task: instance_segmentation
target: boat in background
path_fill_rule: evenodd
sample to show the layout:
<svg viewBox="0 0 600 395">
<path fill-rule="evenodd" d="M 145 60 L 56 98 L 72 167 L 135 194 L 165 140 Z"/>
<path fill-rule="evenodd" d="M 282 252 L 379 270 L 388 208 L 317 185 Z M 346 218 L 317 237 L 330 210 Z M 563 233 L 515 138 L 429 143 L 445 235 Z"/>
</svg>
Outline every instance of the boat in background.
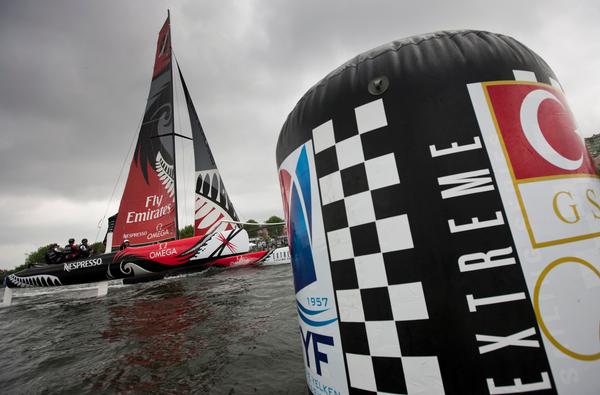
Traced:
<svg viewBox="0 0 600 395">
<path fill-rule="evenodd" d="M 240 225 L 238 216 L 227 193 L 178 64 L 177 71 L 185 98 L 194 148 L 196 185 L 195 198 L 194 237 L 179 240 L 175 138 L 191 139 L 176 132 L 174 121 L 173 63 L 171 46 L 170 17 L 168 16 L 159 34 L 151 85 L 144 116 L 118 213 L 109 219 L 105 253 L 67 262 L 34 267 L 9 275 L 6 280 L 7 288 L 28 287 L 49 287 L 99 282 L 122 278 L 127 283 L 159 278 L 175 273 L 203 270 L 210 267 L 227 267 L 257 264 L 270 255 L 270 251 L 249 252 L 248 234 Z M 117 249 L 127 238 L 132 246 L 121 250 Z"/>
<path fill-rule="evenodd" d="M 285 247 L 280 247 L 273 250 L 261 261 L 261 264 L 268 265 L 287 264 L 291 264 L 291 258 L 290 251 L 288 246 L 283 246 Z"/>
</svg>

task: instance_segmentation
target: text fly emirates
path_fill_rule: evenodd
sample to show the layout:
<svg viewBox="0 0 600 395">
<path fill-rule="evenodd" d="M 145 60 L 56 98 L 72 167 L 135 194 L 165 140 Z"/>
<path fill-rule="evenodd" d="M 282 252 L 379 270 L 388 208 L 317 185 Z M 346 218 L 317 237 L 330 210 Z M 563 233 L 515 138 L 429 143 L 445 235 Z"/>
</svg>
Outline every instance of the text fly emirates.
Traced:
<svg viewBox="0 0 600 395">
<path fill-rule="evenodd" d="M 148 197 L 147 195 L 145 205 L 146 211 L 141 212 L 129 211 L 127 215 L 126 223 L 134 223 L 157 219 L 172 212 L 172 205 L 171 203 L 161 206 L 162 201 L 164 197 L 163 195 L 153 195 Z"/>
</svg>

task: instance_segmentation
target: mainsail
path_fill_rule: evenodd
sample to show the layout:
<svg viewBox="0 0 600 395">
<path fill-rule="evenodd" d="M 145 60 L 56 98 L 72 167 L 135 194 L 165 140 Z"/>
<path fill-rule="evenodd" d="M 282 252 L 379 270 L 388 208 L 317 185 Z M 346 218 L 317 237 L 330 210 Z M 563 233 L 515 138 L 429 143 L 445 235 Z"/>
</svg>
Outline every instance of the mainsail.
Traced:
<svg viewBox="0 0 600 395">
<path fill-rule="evenodd" d="M 224 221 L 239 221 L 237 214 L 230 200 L 219 172 L 194 106 L 182 73 L 178 65 L 178 70 L 184 93 L 189 115 L 194 146 L 196 186 L 195 192 L 195 209 L 194 236 L 202 236 L 215 230 L 228 230 L 233 228 L 232 224 Z"/>
<path fill-rule="evenodd" d="M 168 16 L 159 34 L 152 80 L 144 116 L 129 173 L 121 201 L 112 239 L 112 246 L 118 246 L 127 238 L 132 245 L 146 244 L 175 238 L 177 233 L 177 214 L 175 196 L 175 174 L 174 161 L 175 155 L 173 113 L 173 94 L 170 21 Z"/>
</svg>

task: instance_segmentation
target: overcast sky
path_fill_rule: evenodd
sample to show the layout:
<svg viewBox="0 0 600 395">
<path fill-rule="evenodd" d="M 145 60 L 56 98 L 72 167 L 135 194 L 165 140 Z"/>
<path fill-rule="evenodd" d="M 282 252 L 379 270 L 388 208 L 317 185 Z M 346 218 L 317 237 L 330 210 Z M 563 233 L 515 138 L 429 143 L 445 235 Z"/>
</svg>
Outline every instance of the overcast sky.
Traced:
<svg viewBox="0 0 600 395">
<path fill-rule="evenodd" d="M 282 215 L 274 149 L 281 126 L 300 97 L 322 77 L 357 54 L 393 40 L 417 34 L 450 29 L 479 29 L 510 35 L 537 52 L 552 67 L 563 86 L 584 137 L 600 130 L 600 5 L 594 1 L 555 2 L 551 1 L 436 1 L 247 1 L 158 1 L 3 0 L 0 15 L 0 234 L 0 268 L 11 268 L 23 263 L 26 253 L 52 241 L 64 245 L 69 237 L 102 239 L 106 229 L 104 215 L 116 212 L 123 187 L 123 177 L 117 182 L 124 160 L 126 173 L 131 159 L 130 144 L 135 138 L 148 93 L 157 35 L 170 7 L 174 52 L 180 63 L 228 192 L 242 219 L 263 220 L 273 214 Z M 182 216 L 183 222 L 191 222 L 191 214 Z M 182 205 L 191 212 L 191 203 Z"/>
</svg>

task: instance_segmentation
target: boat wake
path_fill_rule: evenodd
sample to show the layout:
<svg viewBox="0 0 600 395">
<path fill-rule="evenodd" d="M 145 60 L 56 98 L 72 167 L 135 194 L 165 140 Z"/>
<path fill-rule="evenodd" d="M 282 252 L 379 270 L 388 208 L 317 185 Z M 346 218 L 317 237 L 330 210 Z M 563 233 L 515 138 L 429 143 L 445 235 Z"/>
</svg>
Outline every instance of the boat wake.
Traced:
<svg viewBox="0 0 600 395">
<path fill-rule="evenodd" d="M 286 261 L 276 261 L 260 263 L 262 264 L 259 266 L 270 266 L 287 265 L 291 263 L 290 259 Z"/>
</svg>

